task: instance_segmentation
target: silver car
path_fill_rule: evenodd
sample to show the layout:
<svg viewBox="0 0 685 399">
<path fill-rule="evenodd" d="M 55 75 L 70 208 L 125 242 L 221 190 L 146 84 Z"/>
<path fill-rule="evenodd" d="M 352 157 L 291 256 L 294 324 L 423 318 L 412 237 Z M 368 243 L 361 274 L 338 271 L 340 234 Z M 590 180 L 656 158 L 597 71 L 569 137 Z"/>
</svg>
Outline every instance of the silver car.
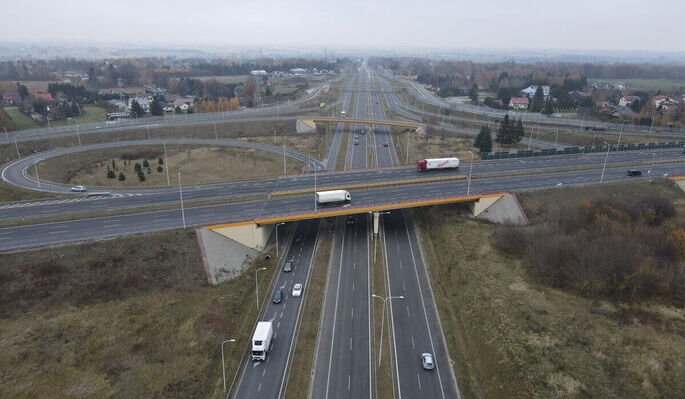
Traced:
<svg viewBox="0 0 685 399">
<path fill-rule="evenodd" d="M 428 353 L 423 353 L 421 356 L 422 364 L 424 369 L 427 370 L 433 370 L 435 366 L 434 363 L 432 354 Z"/>
</svg>

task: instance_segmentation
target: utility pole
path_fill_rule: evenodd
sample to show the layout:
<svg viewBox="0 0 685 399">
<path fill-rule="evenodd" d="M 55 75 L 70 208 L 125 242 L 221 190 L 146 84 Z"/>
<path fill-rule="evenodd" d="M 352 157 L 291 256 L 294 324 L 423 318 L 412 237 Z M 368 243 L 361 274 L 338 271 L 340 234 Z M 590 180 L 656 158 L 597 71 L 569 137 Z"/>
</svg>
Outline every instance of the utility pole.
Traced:
<svg viewBox="0 0 685 399">
<path fill-rule="evenodd" d="M 600 179 L 600 183 L 604 182 L 603 181 L 603 177 L 605 172 L 606 166 L 607 163 L 610 150 L 610 146 L 606 141 L 604 142 L 607 146 L 607 152 L 604 163 L 602 173 Z"/>
<path fill-rule="evenodd" d="M 18 146 L 16 137 L 15 136 L 14 142 L 16 150 L 18 157 L 18 158 L 22 158 L 21 157 Z"/>
<path fill-rule="evenodd" d="M 38 188 L 39 190 L 41 189 L 41 185 L 38 170 L 38 161 L 40 160 L 37 160 L 34 164 L 35 171 L 37 179 L 38 184 Z"/>
<path fill-rule="evenodd" d="M 169 169 L 169 167 L 167 157 L 166 145 L 167 144 L 163 143 L 164 153 L 164 160 L 165 168 L 166 172 L 167 186 L 170 186 Z"/>
<path fill-rule="evenodd" d="M 283 166 L 284 176 L 288 175 L 287 174 L 286 169 L 286 149 L 285 136 L 283 136 Z"/>
<path fill-rule="evenodd" d="M 472 151 L 467 151 L 470 153 L 471 157 L 470 167 L 469 171 L 467 189 L 467 194 L 465 195 L 469 196 L 470 192 L 470 187 L 472 170 L 474 155 Z"/>
</svg>

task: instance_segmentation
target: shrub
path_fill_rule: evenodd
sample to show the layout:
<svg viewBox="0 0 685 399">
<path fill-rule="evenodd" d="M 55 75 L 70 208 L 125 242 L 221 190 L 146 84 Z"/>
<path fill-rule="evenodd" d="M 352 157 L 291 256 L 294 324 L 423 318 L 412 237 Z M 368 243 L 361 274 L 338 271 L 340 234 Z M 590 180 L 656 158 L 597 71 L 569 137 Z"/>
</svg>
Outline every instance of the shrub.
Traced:
<svg viewBox="0 0 685 399">
<path fill-rule="evenodd" d="M 114 171 L 112 170 L 108 170 L 107 173 L 107 178 L 112 179 L 116 177 L 116 175 Z"/>
<path fill-rule="evenodd" d="M 149 167 L 149 163 L 148 160 L 144 160 L 143 163 L 143 167 L 149 168 L 147 167 Z"/>
<path fill-rule="evenodd" d="M 141 171 L 143 170 L 139 170 L 137 174 L 139 181 L 141 181 L 141 182 L 145 181 L 145 174 Z"/>
<path fill-rule="evenodd" d="M 159 165 L 163 165 L 164 163 L 164 161 L 162 157 L 159 157 L 158 159 L 158 163 Z"/>
<path fill-rule="evenodd" d="M 120 172 L 119 177 L 118 175 L 118 180 L 121 181 L 125 181 L 126 179 L 126 178 L 123 172 Z"/>
<path fill-rule="evenodd" d="M 162 166 L 158 166 L 157 168 L 157 172 L 162 172 L 163 170 Z"/>
<path fill-rule="evenodd" d="M 135 163 L 134 168 L 134 169 L 136 172 L 140 172 L 142 169 L 142 165 L 139 163 Z"/>
</svg>

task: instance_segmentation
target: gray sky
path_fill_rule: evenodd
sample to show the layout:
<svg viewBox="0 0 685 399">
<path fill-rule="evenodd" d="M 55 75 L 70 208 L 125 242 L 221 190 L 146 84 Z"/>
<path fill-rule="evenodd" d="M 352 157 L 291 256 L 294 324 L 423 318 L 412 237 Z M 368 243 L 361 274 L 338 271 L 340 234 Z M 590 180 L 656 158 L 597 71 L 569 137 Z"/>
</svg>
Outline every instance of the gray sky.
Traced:
<svg viewBox="0 0 685 399">
<path fill-rule="evenodd" d="M 441 0 L 337 0 L 263 0 L 259 1 L 211 0 L 117 0 L 113 1 L 93 0 L 0 0 L 0 41 L 22 42 L 127 43 L 163 45 L 300 46 L 319 48 L 387 48 L 395 49 L 446 48 L 510 48 L 576 50 L 626 50 L 685 51 L 685 42 L 682 29 L 685 1 L 679 0 Z"/>
</svg>

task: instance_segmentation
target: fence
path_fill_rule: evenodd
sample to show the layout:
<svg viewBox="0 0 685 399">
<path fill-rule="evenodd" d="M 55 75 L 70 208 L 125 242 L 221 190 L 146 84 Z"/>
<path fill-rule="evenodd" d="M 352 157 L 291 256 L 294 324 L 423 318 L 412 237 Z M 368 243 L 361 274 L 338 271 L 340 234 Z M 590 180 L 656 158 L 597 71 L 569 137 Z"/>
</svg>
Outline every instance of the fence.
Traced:
<svg viewBox="0 0 685 399">
<path fill-rule="evenodd" d="M 561 149 L 522 150 L 514 152 L 507 152 L 481 153 L 481 160 L 487 160 L 501 159 L 522 158 L 548 156 L 567 155 L 587 153 L 593 153 L 611 151 L 611 152 L 620 151 L 647 150 L 675 148 L 680 148 L 685 146 L 685 141 L 677 142 L 646 143 L 634 144 L 630 144 L 593 146 L 575 147 L 568 147 Z"/>
</svg>

